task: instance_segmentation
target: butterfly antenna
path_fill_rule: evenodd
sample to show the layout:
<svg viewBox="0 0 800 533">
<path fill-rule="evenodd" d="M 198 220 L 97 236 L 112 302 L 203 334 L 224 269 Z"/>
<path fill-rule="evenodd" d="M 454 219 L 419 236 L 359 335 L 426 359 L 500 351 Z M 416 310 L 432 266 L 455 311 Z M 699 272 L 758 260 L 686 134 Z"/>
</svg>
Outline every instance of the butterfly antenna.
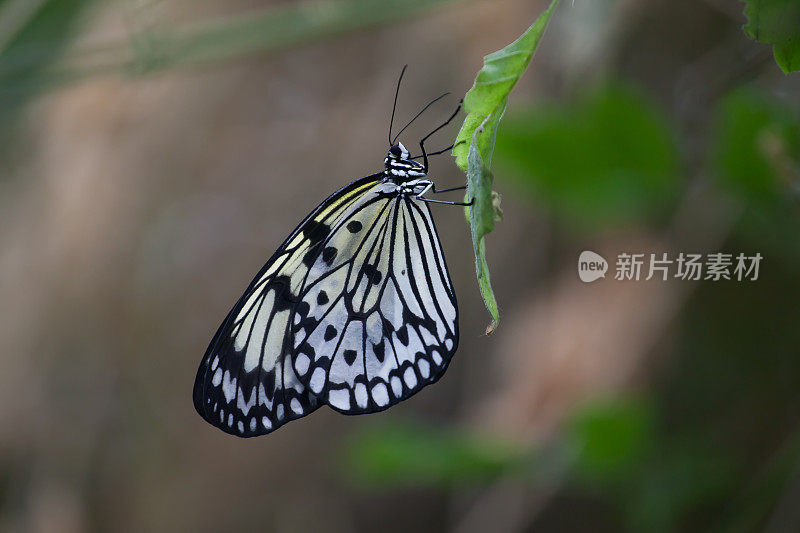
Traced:
<svg viewBox="0 0 800 533">
<path fill-rule="evenodd" d="M 424 172 L 427 173 L 428 171 L 428 155 L 425 150 L 424 145 L 425 141 L 438 131 L 450 123 L 460 111 L 463 104 L 463 98 L 459 103 L 456 109 L 453 113 L 447 120 L 432 131 L 429 134 L 422 138 L 419 144 L 422 152 L 421 156 L 423 159 L 423 164 Z M 437 152 L 437 154 L 447 150 L 447 149 Z"/>
<path fill-rule="evenodd" d="M 392 134 L 393 120 L 395 115 L 397 100 L 398 100 L 399 90 L 403 76 L 406 70 L 408 65 L 406 64 L 402 69 L 397 83 L 393 106 L 388 135 L 389 143 L 390 147 L 393 144 L 392 139 Z"/>
<path fill-rule="evenodd" d="M 433 104 L 446 96 L 450 95 L 450 92 L 446 92 L 441 95 L 435 98 L 427 104 L 406 124 L 389 143 L 393 145 L 402 133 L 420 116 Z"/>
</svg>

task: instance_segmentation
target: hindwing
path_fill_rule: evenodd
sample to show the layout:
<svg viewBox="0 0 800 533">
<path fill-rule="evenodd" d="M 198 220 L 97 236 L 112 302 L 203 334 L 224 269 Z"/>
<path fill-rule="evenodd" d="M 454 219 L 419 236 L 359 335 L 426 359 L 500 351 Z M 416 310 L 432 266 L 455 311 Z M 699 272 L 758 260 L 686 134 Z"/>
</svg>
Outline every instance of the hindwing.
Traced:
<svg viewBox="0 0 800 533">
<path fill-rule="evenodd" d="M 297 378 L 315 395 L 335 409 L 348 414 L 368 413 L 385 409 L 405 399 L 441 377 L 458 345 L 457 302 L 428 205 L 412 196 L 392 195 L 388 193 L 344 218 L 325 240 L 322 248 L 330 253 L 320 255 L 311 267 L 299 295 L 300 299 L 293 325 L 293 363 Z"/>
</svg>

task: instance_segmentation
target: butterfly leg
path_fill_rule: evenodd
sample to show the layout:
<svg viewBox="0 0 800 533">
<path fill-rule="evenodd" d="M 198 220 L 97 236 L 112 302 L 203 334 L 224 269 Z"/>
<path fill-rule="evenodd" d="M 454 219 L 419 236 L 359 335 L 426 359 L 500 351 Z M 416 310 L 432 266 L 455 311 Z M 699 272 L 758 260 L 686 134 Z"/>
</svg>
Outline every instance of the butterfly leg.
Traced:
<svg viewBox="0 0 800 533">
<path fill-rule="evenodd" d="M 471 206 L 474 202 L 474 198 L 467 203 L 463 202 L 458 202 L 439 200 L 430 199 L 426 198 L 418 197 L 419 200 L 431 203 L 435 203 L 442 204 L 458 206 Z"/>
<path fill-rule="evenodd" d="M 459 190 L 463 190 L 467 188 L 467 186 L 459 186 L 441 190 L 437 190 L 433 184 L 432 186 L 432 192 L 435 194 L 450 192 Z"/>
<path fill-rule="evenodd" d="M 433 183 L 434 182 L 429 182 L 426 186 L 421 192 L 417 194 L 417 198 L 422 196 L 427 192 L 432 189 L 433 189 L 435 193 L 435 187 Z"/>
<path fill-rule="evenodd" d="M 474 200 L 473 200 L 468 203 L 447 201 L 436 200 L 424 198 L 423 196 L 427 191 L 431 190 L 435 193 L 442 193 L 451 191 L 460 190 L 466 189 L 466 186 L 461 186 L 443 190 L 437 191 L 433 182 L 429 182 L 429 183 L 420 193 L 416 195 L 417 198 L 423 201 L 435 203 L 441 203 L 451 205 L 459 205 L 468 206 L 473 204 Z"/>
</svg>

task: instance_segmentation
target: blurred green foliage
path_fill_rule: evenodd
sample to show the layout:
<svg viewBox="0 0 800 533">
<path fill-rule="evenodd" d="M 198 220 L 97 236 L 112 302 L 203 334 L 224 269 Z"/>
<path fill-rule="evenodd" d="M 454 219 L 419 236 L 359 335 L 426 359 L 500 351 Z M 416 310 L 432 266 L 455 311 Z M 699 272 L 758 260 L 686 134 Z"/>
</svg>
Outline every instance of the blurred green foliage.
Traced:
<svg viewBox="0 0 800 533">
<path fill-rule="evenodd" d="M 593 493 L 615 508 L 631 531 L 714 530 L 751 531 L 763 524 L 799 468 L 800 442 L 796 413 L 800 411 L 798 346 L 800 342 L 797 270 L 800 266 L 798 191 L 800 148 L 800 120 L 797 109 L 764 92 L 744 88 L 724 96 L 715 112 L 716 122 L 709 145 L 707 176 L 746 207 L 729 240 L 734 249 L 758 249 L 770 257 L 770 266 L 759 285 L 703 284 L 682 313 L 678 357 L 652 396 L 593 400 L 577 409 L 553 445 L 530 450 L 497 438 L 453 429 L 405 424 L 376 426 L 354 436 L 345 450 L 346 471 L 357 482 L 380 487 L 478 485 L 511 476 L 537 485 L 557 471 L 561 481 Z M 656 224 L 672 211 L 685 186 L 676 134 L 663 113 L 647 96 L 629 86 L 612 84 L 585 91 L 570 102 L 541 104 L 508 114 L 497 136 L 495 164 L 499 176 L 527 194 L 532 203 L 571 226 L 594 231 L 631 224 Z M 24 103 L 44 89 L 93 74 L 110 72 L 134 75 L 185 65 L 200 65 L 324 37 L 431 9 L 446 1 L 336 2 L 290 4 L 266 12 L 150 32 L 84 52 L 80 59 L 54 69 L 90 0 L 44 0 L 0 36 L 0 95 L 5 129 Z M 800 68 L 800 4 L 787 0 L 749 0 L 746 11 L 751 20 L 745 31 L 753 38 L 774 44 L 775 58 L 786 72 Z M 493 94 L 495 111 L 505 107 L 505 97 L 531 58 L 513 64 L 516 77 Z M 485 144 L 480 158 L 485 164 L 479 175 L 487 177 L 492 145 Z M 534 24 L 533 49 L 544 29 Z M 3 9 L 20 0 L 0 0 Z M 478 105 L 468 95 L 464 106 Z"/>
<path fill-rule="evenodd" d="M 46 71 L 62 54 L 74 35 L 79 17 L 95 0 L 43 0 L 25 5 L 19 0 L 1 0 L 0 5 L 0 16 L 6 16 L 0 28 L 0 125 L 0 139 L 12 135 L 18 114 L 26 102 L 38 95 L 45 86 L 42 77 Z M 8 145 L 7 141 L 2 143 L 4 147 Z"/>
<path fill-rule="evenodd" d="M 651 221 L 663 215 L 674 205 L 682 186 L 677 148 L 669 125 L 662 112 L 639 92 L 623 85 L 616 84 L 585 92 L 569 103 L 541 103 L 527 110 L 509 115 L 498 135 L 496 148 L 499 174 L 526 192 L 534 202 L 571 226 L 588 229 Z"/>
<path fill-rule="evenodd" d="M 759 250 L 774 261 L 785 261 L 800 268 L 800 245 L 796 237 L 800 229 L 800 126 L 800 106 L 795 102 L 785 101 L 752 87 L 743 87 L 731 92 L 722 98 L 715 112 L 715 124 L 708 169 L 718 186 L 733 197 L 744 209 L 736 224 L 735 233 L 742 247 Z"/>
<path fill-rule="evenodd" d="M 699 478 L 694 483 L 716 481 L 714 505 L 707 508 L 696 506 L 685 509 L 684 513 L 706 511 L 706 529 L 738 531 L 757 531 L 767 518 L 785 490 L 787 481 L 796 475 L 800 451 L 796 415 L 800 407 L 800 391 L 795 384 L 800 368 L 797 347 L 800 342 L 800 308 L 792 295 L 800 294 L 800 284 L 796 275 L 800 263 L 786 262 L 779 256 L 766 253 L 769 262 L 756 284 L 702 284 L 686 305 L 681 316 L 675 358 L 657 390 L 668 423 L 664 432 L 683 435 L 685 452 L 699 455 L 697 464 L 687 463 L 685 469 Z M 743 224 L 734 228 L 729 245 L 733 250 L 760 245 L 743 239 Z M 774 227 L 787 223 L 782 210 L 772 211 Z M 799 247 L 796 239 L 786 239 L 783 247 Z M 704 474 L 702 468 L 716 465 L 712 472 Z M 697 453 L 705 449 L 706 460 Z M 799 227 L 794 225 L 795 236 Z"/>
<path fill-rule="evenodd" d="M 1 13 L 6 16 L 0 36 L 0 73 L 13 72 L 19 79 L 32 78 L 50 63 L 54 57 L 63 52 L 65 44 L 72 38 L 78 16 L 95 0 L 52 0 L 32 1 L 30 6 L 23 6 L 19 0 L 3 0 L 0 4 Z M 29 59 L 35 58 L 36 62 Z"/>
<path fill-rule="evenodd" d="M 199 22 L 185 22 L 163 27 L 144 27 L 131 17 L 126 22 L 132 29 L 131 34 L 120 39 L 80 46 L 64 55 L 65 44 L 72 33 L 77 16 L 90 4 L 102 4 L 105 0 L 43 0 L 42 6 L 23 21 L 19 34 L 3 53 L 6 57 L 0 63 L 0 97 L 28 98 L 32 92 L 95 76 L 113 74 L 142 75 L 173 68 L 199 66 L 238 58 L 330 37 L 366 27 L 393 22 L 441 7 L 455 0 L 343 0 L 294 2 Z M 15 3 L 24 3 L 28 0 L 3 0 L 0 7 Z M 58 64 L 52 64 L 55 57 L 62 57 Z"/>
<path fill-rule="evenodd" d="M 599 400 L 578 409 L 567 429 L 567 441 L 577 448 L 575 452 L 575 474 L 587 481 L 603 484 L 629 476 L 634 468 L 640 467 L 643 457 L 653 448 L 655 427 L 653 405 L 642 399 L 632 399 L 618 398 L 613 400 Z"/>
<path fill-rule="evenodd" d="M 749 21 L 744 28 L 745 32 L 750 38 L 764 43 L 773 44 L 773 53 L 777 63 L 786 74 L 800 70 L 800 3 L 796 0 L 746 0 L 745 14 Z"/>
<path fill-rule="evenodd" d="M 664 424 L 664 410 L 651 398 L 621 398 L 610 400 L 597 400 L 579 408 L 566 431 L 565 444 L 579 449 L 572 470 L 574 482 L 612 501 L 622 518 L 632 531 L 673 531 L 678 528 L 678 522 L 694 509 L 718 498 L 729 485 L 733 471 L 731 459 L 716 450 L 695 433 L 683 434 L 667 429 Z"/>
<path fill-rule="evenodd" d="M 381 486 L 405 486 L 426 485 L 445 486 L 457 483 L 471 483 L 484 482 L 515 472 L 527 459 L 528 453 L 511 444 L 448 429 L 441 429 L 404 423 L 371 427 L 354 436 L 345 449 L 346 472 L 351 479 L 359 483 Z"/>
<path fill-rule="evenodd" d="M 714 169 L 723 187 L 728 188 L 747 202 L 776 202 L 785 196 L 788 189 L 800 185 L 800 177 L 792 168 L 800 157 L 800 119 L 797 110 L 753 89 L 745 88 L 735 91 L 723 98 L 717 111 L 716 138 Z"/>
<path fill-rule="evenodd" d="M 744 489 L 727 504 L 728 516 L 722 520 L 720 530 L 734 532 L 757 530 L 759 525 L 775 506 L 776 502 L 782 503 L 781 498 L 792 478 L 800 473 L 800 430 L 795 429 L 758 474 L 746 483 Z M 792 500 L 788 505 L 797 508 Z"/>
<path fill-rule="evenodd" d="M 800 295 L 796 272 L 800 265 L 800 216 L 795 194 L 800 145 L 800 117 L 794 107 L 753 89 L 738 89 L 724 96 L 714 108 L 703 177 L 714 195 L 736 198 L 744 208 L 725 246 L 735 250 L 760 251 L 770 257 L 770 267 L 755 284 L 702 283 L 682 312 L 676 359 L 658 380 L 649 395 L 594 399 L 576 408 L 554 441 L 486 459 L 485 451 L 504 448 L 486 436 L 477 450 L 472 436 L 459 443 L 459 432 L 404 426 L 400 435 L 389 428 L 378 429 L 357 446 L 359 475 L 390 488 L 393 484 L 448 485 L 512 476 L 537 487 L 556 481 L 592 495 L 613 510 L 628 531 L 754 531 L 763 525 L 783 496 L 788 481 L 800 470 L 800 441 L 795 414 L 800 406 L 795 377 L 799 375 L 800 313 L 796 298 L 778 295 Z M 588 90 L 567 104 L 546 103 L 508 115 L 497 137 L 495 162 L 500 176 L 527 193 L 529 200 L 564 222 L 591 231 L 633 223 L 662 227 L 687 189 L 677 137 L 660 110 L 638 91 L 617 83 Z"/>
<path fill-rule="evenodd" d="M 643 398 L 618 398 L 600 400 L 579 407 L 557 442 L 553 445 L 533 450 L 516 447 L 486 435 L 480 436 L 418 425 L 377 426 L 356 436 L 346 450 L 346 472 L 351 480 L 360 484 L 386 488 L 420 486 L 446 488 L 451 486 L 484 484 L 500 478 L 511 478 L 526 481 L 533 486 L 549 486 L 568 480 L 609 501 L 632 531 L 672 531 L 681 519 L 698 507 L 717 500 L 729 493 L 736 471 L 730 458 L 695 435 L 676 435 L 667 433 L 658 423 L 661 413 L 652 400 Z"/>
</svg>

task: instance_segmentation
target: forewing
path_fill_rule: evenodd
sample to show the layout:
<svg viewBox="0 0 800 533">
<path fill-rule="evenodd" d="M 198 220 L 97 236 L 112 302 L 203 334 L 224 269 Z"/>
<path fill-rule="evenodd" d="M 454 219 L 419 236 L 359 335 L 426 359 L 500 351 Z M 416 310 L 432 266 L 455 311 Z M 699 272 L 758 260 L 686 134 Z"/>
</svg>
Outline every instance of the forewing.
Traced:
<svg viewBox="0 0 800 533">
<path fill-rule="evenodd" d="M 383 410 L 405 399 L 441 377 L 457 347 L 458 339 L 457 303 L 428 205 L 414 198 L 395 197 L 374 202 L 370 207 L 350 214 L 331 233 L 324 246 L 337 250 L 336 260 L 328 262 L 321 256 L 312 267 L 300 295 L 302 301 L 294 320 L 294 364 L 298 379 L 323 401 L 342 413 L 359 414 Z M 358 228 L 359 239 L 353 239 L 353 228 Z"/>
<path fill-rule="evenodd" d="M 195 408 L 204 419 L 226 432 L 244 437 L 266 434 L 291 420 L 304 416 L 317 408 L 320 402 L 297 378 L 293 367 L 290 328 L 300 300 L 299 294 L 312 265 L 316 262 L 333 228 L 345 216 L 371 196 L 370 192 L 380 181 L 381 173 L 360 179 L 333 194 L 308 215 L 284 242 L 256 276 L 218 329 L 207 350 L 196 376 L 193 396 Z"/>
</svg>

